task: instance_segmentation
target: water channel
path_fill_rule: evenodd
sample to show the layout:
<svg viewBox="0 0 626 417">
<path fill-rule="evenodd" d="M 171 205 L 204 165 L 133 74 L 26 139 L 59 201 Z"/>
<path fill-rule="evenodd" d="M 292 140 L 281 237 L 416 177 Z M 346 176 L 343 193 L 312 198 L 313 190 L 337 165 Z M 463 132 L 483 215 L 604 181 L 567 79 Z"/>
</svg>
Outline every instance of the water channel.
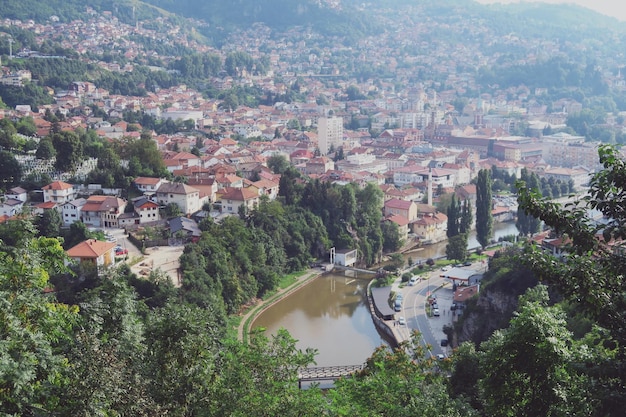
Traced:
<svg viewBox="0 0 626 417">
<path fill-rule="evenodd" d="M 378 346 L 388 344 L 374 327 L 366 299 L 366 288 L 369 281 L 373 276 L 359 274 L 356 279 L 335 273 L 321 276 L 291 295 L 272 306 L 260 315 L 253 324 L 253 328 L 260 327 L 265 328 L 268 335 L 276 334 L 280 328 L 285 328 L 298 341 L 297 345 L 299 349 L 313 348 L 318 350 L 316 361 L 317 366 L 355 365 L 364 363 Z M 422 250 L 408 254 L 414 261 L 445 256 L 445 241 L 437 244 L 427 246 Z M 518 234 L 514 223 L 496 223 L 494 227 L 494 239 L 511 234 Z M 469 248 L 478 246 L 475 236 L 470 237 Z"/>
</svg>

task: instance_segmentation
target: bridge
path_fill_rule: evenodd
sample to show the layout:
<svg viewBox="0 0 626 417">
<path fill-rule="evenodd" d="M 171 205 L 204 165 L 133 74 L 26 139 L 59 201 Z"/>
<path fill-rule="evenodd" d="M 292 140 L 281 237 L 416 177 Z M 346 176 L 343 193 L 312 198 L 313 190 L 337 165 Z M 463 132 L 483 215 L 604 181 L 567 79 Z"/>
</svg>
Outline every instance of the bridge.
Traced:
<svg viewBox="0 0 626 417">
<path fill-rule="evenodd" d="M 302 382 L 335 380 L 340 378 L 349 376 L 363 369 L 365 365 L 345 365 L 341 366 L 317 367 L 309 367 L 300 369 L 298 373 L 299 385 L 300 389 L 302 386 Z"/>
<path fill-rule="evenodd" d="M 359 268 L 349 266 L 345 266 L 336 264 L 332 265 L 334 269 L 346 271 L 352 271 L 360 273 L 371 274 L 376 274 L 377 272 L 378 271 Z"/>
</svg>

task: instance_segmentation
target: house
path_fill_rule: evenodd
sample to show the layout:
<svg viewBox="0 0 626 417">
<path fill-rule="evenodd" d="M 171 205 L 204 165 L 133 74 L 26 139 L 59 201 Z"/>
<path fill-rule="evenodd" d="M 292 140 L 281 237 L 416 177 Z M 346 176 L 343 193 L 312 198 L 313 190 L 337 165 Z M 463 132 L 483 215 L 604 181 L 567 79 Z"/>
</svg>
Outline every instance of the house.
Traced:
<svg viewBox="0 0 626 417">
<path fill-rule="evenodd" d="M 114 250 L 117 243 L 110 242 L 106 242 L 93 239 L 89 239 L 80 243 L 66 251 L 66 253 L 70 258 L 79 263 L 86 263 L 91 264 L 99 268 L 109 266 L 115 264 L 115 254 Z"/>
<path fill-rule="evenodd" d="M 157 189 L 156 198 L 159 205 L 164 206 L 171 204 L 176 204 L 185 215 L 193 214 L 201 209 L 204 202 L 209 199 L 200 199 L 200 192 L 198 189 L 183 183 L 164 183 Z"/>
<path fill-rule="evenodd" d="M 386 217 L 394 215 L 400 216 L 404 218 L 409 222 L 416 220 L 418 215 L 417 205 L 412 201 L 401 200 L 396 198 L 393 198 L 384 202 L 384 216 Z"/>
<path fill-rule="evenodd" d="M 334 258 L 334 264 L 344 266 L 352 266 L 356 264 L 357 258 L 357 253 L 358 253 L 357 249 L 343 249 L 341 250 L 336 250 Z"/>
<path fill-rule="evenodd" d="M 87 200 L 81 210 L 83 221 L 85 224 L 94 227 L 108 227 L 119 228 L 119 216 L 124 213 L 127 202 L 120 198 L 112 196 L 92 195 Z"/>
<path fill-rule="evenodd" d="M 27 200 L 27 190 L 24 189 L 20 187 L 13 187 L 5 193 L 5 198 L 8 199 L 16 199 L 21 201 L 25 203 Z"/>
<path fill-rule="evenodd" d="M 445 240 L 447 237 L 446 233 L 447 227 L 447 216 L 442 213 L 435 213 L 422 216 L 410 224 L 411 229 L 422 241 L 426 242 L 433 243 Z"/>
<path fill-rule="evenodd" d="M 200 237 L 202 233 L 197 224 L 194 220 L 184 217 L 178 217 L 172 219 L 168 221 L 170 233 L 170 237 L 181 237 L 186 240 L 197 241 Z"/>
<path fill-rule="evenodd" d="M 133 216 L 138 224 L 144 224 L 148 223 L 155 222 L 161 219 L 159 211 L 159 205 L 153 201 L 145 197 L 141 197 L 133 201 L 134 213 L 138 216 Z"/>
<path fill-rule="evenodd" d="M 399 240 L 406 242 L 408 239 L 409 227 L 409 223 L 408 219 L 402 216 L 398 215 L 390 215 L 384 220 L 392 222 L 396 224 L 398 228 Z"/>
<path fill-rule="evenodd" d="M 259 204 L 260 200 L 259 193 L 248 188 L 225 188 L 218 194 L 218 198 L 221 202 L 222 206 L 222 213 L 231 214 L 238 214 L 241 206 L 243 206 L 248 210 L 252 210 Z"/>
<path fill-rule="evenodd" d="M 6 198 L 0 205 L 0 216 L 3 215 L 10 217 L 14 216 L 18 214 L 22 211 L 25 202 L 15 198 Z"/>
<path fill-rule="evenodd" d="M 74 187 L 70 184 L 66 183 L 62 181 L 55 181 L 47 185 L 42 188 L 43 192 L 44 202 L 53 202 L 59 204 L 63 204 L 72 200 L 75 199 L 75 192 Z"/>
<path fill-rule="evenodd" d="M 167 181 L 163 179 L 159 178 L 147 177 L 138 177 L 132 182 L 138 190 L 147 195 L 153 195 L 162 184 Z"/>
<path fill-rule="evenodd" d="M 335 164 L 333 160 L 325 156 L 315 158 L 311 159 L 305 162 L 305 174 L 310 175 L 320 175 L 325 173 L 330 170 L 335 170 Z"/>
<path fill-rule="evenodd" d="M 270 201 L 274 200 L 278 197 L 279 189 L 279 184 L 275 182 L 266 179 L 262 179 L 251 184 L 257 189 L 260 196 L 264 195 L 268 197 Z"/>
<path fill-rule="evenodd" d="M 61 214 L 63 222 L 63 226 L 69 226 L 77 221 L 83 221 L 82 216 L 82 209 L 86 202 L 85 198 L 80 198 L 67 202 L 61 206 Z"/>
</svg>

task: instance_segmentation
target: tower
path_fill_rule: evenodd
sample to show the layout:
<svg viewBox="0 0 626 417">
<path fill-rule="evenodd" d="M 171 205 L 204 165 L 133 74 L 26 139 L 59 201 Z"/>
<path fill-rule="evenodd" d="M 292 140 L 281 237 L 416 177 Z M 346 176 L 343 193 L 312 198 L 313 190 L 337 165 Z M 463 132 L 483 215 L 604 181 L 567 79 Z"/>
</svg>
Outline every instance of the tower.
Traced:
<svg viewBox="0 0 626 417">
<path fill-rule="evenodd" d="M 321 155 L 327 155 L 332 146 L 335 150 L 343 145 L 343 117 L 323 117 L 318 119 L 318 145 Z"/>
<path fill-rule="evenodd" d="M 433 204 L 433 200 L 432 181 L 432 169 L 433 168 L 429 167 L 428 175 L 427 194 L 427 204 L 430 206 L 434 205 Z"/>
</svg>

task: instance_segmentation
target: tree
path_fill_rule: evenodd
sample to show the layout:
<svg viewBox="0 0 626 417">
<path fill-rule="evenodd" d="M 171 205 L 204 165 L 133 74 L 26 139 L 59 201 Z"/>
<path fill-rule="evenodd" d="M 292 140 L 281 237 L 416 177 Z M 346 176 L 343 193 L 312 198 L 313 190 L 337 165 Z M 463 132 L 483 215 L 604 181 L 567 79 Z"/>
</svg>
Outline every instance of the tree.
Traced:
<svg viewBox="0 0 626 417">
<path fill-rule="evenodd" d="M 516 226 L 522 235 L 526 236 L 529 235 L 533 235 L 541 230 L 540 229 L 541 221 L 537 218 L 527 214 L 523 207 L 518 206 L 517 215 Z M 520 179 L 518 186 L 538 192 L 539 192 L 539 177 L 534 173 L 528 173 L 527 168 L 522 168 Z"/>
<path fill-rule="evenodd" d="M 83 146 L 77 134 L 73 132 L 63 131 L 52 135 L 52 142 L 56 152 L 55 168 L 60 171 L 65 172 L 73 172 L 83 160 Z"/>
<path fill-rule="evenodd" d="M 493 234 L 492 200 L 491 183 L 491 171 L 487 169 L 481 169 L 478 174 L 476 186 L 477 191 L 476 204 L 476 225 L 477 239 L 483 248 L 488 245 Z"/>
<path fill-rule="evenodd" d="M 447 218 L 448 216 L 447 225 L 447 234 L 448 238 L 458 235 L 459 231 L 459 221 L 461 213 L 460 212 L 460 206 L 459 202 L 456 198 L 456 194 L 452 193 L 451 201 L 447 211 Z"/>
<path fill-rule="evenodd" d="M 597 409 L 598 415 L 619 415 L 616 411 L 626 408 L 626 379 L 622 371 L 626 365 L 626 314 L 626 279 L 626 268 L 621 243 L 626 237 L 626 163 L 615 148 L 603 144 L 599 149 L 600 161 L 605 168 L 593 175 L 590 182 L 589 193 L 580 204 L 571 203 L 563 207 L 557 203 L 545 200 L 535 191 L 519 186 L 519 203 L 527 213 L 540 219 L 557 235 L 569 240 L 568 253 L 558 262 L 550 255 L 531 245 L 526 247 L 523 259 L 541 279 L 554 286 L 566 299 L 575 304 L 581 311 L 608 334 L 601 338 L 602 343 L 615 346 L 616 351 L 610 356 L 588 361 L 586 370 L 599 380 L 594 386 L 593 396 L 600 399 L 601 408 Z M 590 217 L 589 209 L 599 210 L 605 217 L 605 221 L 597 223 Z"/>
<path fill-rule="evenodd" d="M 71 328 L 77 320 L 77 308 L 58 303 L 45 294 L 50 274 L 56 274 L 65 271 L 63 264 L 65 254 L 57 239 L 39 238 L 26 241 L 15 247 L 13 253 L 0 251 L 0 344 L 0 401 L 2 412 L 8 415 L 34 415 L 49 414 L 58 403 L 60 394 L 68 381 L 62 377 L 68 364 L 66 357 L 62 354 L 62 348 L 71 342 Z"/>
<path fill-rule="evenodd" d="M 473 220 L 472 209 L 470 200 L 465 200 L 462 205 L 461 216 L 459 224 L 459 232 L 468 234 L 470 232 Z"/>
<path fill-rule="evenodd" d="M 58 210 L 54 209 L 48 209 L 50 210 L 45 210 L 39 219 L 38 224 L 39 231 L 40 235 L 51 238 L 55 238 L 60 236 L 60 232 L 62 224 L 62 220 L 61 215 Z"/>
<path fill-rule="evenodd" d="M 284 155 L 274 155 L 269 157 L 267 161 L 267 166 L 276 174 L 283 174 L 287 169 L 290 165 L 289 161 L 285 157 Z"/>
<path fill-rule="evenodd" d="M 52 141 L 49 137 L 45 137 L 40 140 L 39 145 L 36 152 L 36 158 L 38 159 L 49 160 L 55 157 L 56 153 Z"/>
<path fill-rule="evenodd" d="M 519 314 L 511 320 L 509 329 L 496 332 L 489 340 L 481 345 L 484 355 L 481 360 L 481 367 L 484 371 L 484 376 L 480 382 L 484 403 L 485 414 L 489 416 L 556 416 L 572 414 L 589 415 L 593 407 L 576 392 L 578 387 L 576 378 L 572 377 L 573 371 L 570 367 L 574 358 L 571 350 L 572 340 L 571 333 L 567 330 L 563 313 L 559 307 L 546 307 L 548 299 L 546 286 L 528 290 L 542 295 L 540 300 L 534 302 L 533 297 L 521 297 Z"/>
<path fill-rule="evenodd" d="M 7 190 L 19 184 L 21 180 L 22 170 L 21 166 L 13 154 L 7 151 L 1 150 L 0 153 L 0 189 Z"/>
<path fill-rule="evenodd" d="M 465 260 L 467 256 L 467 252 L 468 236 L 466 233 L 461 233 L 449 238 L 448 242 L 446 246 L 446 255 L 448 259 L 453 259 L 461 262 Z"/>
</svg>

